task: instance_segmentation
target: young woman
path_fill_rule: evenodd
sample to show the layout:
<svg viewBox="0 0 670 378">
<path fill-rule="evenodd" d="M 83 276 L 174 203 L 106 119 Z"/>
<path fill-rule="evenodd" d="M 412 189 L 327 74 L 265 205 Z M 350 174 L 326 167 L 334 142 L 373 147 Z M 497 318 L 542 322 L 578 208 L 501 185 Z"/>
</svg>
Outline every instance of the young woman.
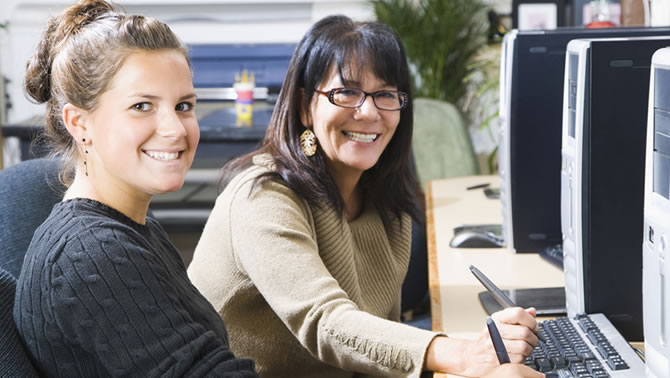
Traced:
<svg viewBox="0 0 670 378">
<path fill-rule="evenodd" d="M 410 215 L 418 215 L 413 199 L 416 182 L 408 166 L 412 126 L 412 108 L 408 67 L 400 41 L 388 27 L 377 23 L 356 23 L 343 16 L 330 16 L 316 23 L 297 46 L 261 149 L 226 166 L 227 177 L 233 177 L 220 196 L 207 223 L 189 269 L 189 276 L 230 326 L 231 348 L 254 359 L 262 376 L 301 376 L 350 377 L 358 373 L 380 376 L 419 376 L 424 369 L 480 376 L 499 365 L 487 332 L 474 341 L 458 340 L 398 323 L 400 312 L 400 291 L 410 255 Z M 513 361 L 520 363 L 536 344 L 534 312 L 515 308 L 494 315 Z M 522 366 L 505 367 L 497 373 L 542 376 Z"/>
<path fill-rule="evenodd" d="M 69 185 L 62 202 L 56 205 L 48 218 L 36 231 L 26 255 L 18 285 L 14 312 L 15 322 L 36 367 L 45 376 L 80 377 L 111 376 L 256 376 L 252 360 L 235 358 L 228 346 L 228 337 L 221 318 L 190 282 L 178 253 L 159 224 L 146 215 L 152 195 L 179 190 L 192 162 L 199 138 L 198 124 L 194 112 L 195 98 L 187 51 L 166 25 L 154 19 L 116 13 L 110 4 L 101 0 L 83 0 L 50 20 L 36 52 L 29 62 L 25 85 L 27 92 L 35 101 L 46 104 L 46 133 L 65 166 L 62 176 Z"/>
</svg>

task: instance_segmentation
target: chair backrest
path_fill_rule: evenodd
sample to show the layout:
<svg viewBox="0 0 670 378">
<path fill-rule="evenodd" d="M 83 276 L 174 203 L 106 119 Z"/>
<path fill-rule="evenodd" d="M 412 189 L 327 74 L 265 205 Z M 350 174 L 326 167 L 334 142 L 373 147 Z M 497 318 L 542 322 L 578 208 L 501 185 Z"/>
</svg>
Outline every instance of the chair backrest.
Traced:
<svg viewBox="0 0 670 378">
<path fill-rule="evenodd" d="M 54 205 L 61 200 L 66 189 L 58 180 L 60 165 L 58 160 L 43 158 L 23 161 L 0 172 L 0 266 L 16 278 L 19 276 L 25 253 L 35 230 L 49 215 Z"/>
<path fill-rule="evenodd" d="M 38 375 L 27 354 L 24 348 L 14 322 L 13 315 L 13 311 L 16 286 L 16 279 L 8 272 L 0 267 L 0 377 L 37 377 Z"/>
<path fill-rule="evenodd" d="M 414 128 L 412 146 L 416 164 L 418 177 L 423 188 L 427 180 L 460 176 L 468 176 L 478 174 L 479 168 L 470 136 L 465 122 L 461 114 L 455 106 L 447 102 L 425 98 L 414 99 Z"/>
</svg>

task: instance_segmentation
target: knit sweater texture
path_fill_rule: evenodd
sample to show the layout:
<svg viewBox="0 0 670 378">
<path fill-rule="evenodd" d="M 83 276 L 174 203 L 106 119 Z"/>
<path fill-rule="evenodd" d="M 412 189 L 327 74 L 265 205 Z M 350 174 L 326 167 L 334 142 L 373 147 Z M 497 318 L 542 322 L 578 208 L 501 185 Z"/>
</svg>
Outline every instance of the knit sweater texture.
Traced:
<svg viewBox="0 0 670 378">
<path fill-rule="evenodd" d="M 256 377 L 252 360 L 236 358 L 229 349 L 227 334 L 222 321 L 213 308 L 189 281 L 181 258 L 159 223 L 148 217 L 145 225 L 139 224 L 117 211 L 99 202 L 87 199 L 72 199 L 57 204 L 48 218 L 36 231 L 27 252 L 17 288 L 14 312 L 14 319 L 28 351 L 42 375 L 57 377 L 155 376 L 192 377 L 211 376 Z"/>
<path fill-rule="evenodd" d="M 407 270 L 410 252 L 411 221 L 406 215 L 385 226 L 373 206 L 368 204 L 358 218 L 349 223 L 333 209 L 325 207 L 310 207 L 304 199 L 278 181 L 267 181 L 251 191 L 255 177 L 273 167 L 264 155 L 254 157 L 254 165 L 236 176 L 218 198 L 197 247 L 188 272 L 193 283 L 214 306 L 229 327 L 231 349 L 255 360 L 259 374 L 264 377 L 347 377 L 367 375 L 420 377 L 427 347 L 437 334 L 399 323 L 401 286 Z"/>
</svg>

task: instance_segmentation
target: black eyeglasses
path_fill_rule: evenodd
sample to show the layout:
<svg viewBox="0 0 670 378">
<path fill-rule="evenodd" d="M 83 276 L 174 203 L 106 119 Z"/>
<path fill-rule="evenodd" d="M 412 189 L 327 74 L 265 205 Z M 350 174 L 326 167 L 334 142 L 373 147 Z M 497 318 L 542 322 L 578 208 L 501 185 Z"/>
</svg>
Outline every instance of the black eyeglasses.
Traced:
<svg viewBox="0 0 670 378">
<path fill-rule="evenodd" d="M 348 108 L 359 108 L 365 101 L 367 96 L 371 96 L 376 107 L 382 110 L 400 110 L 406 107 L 407 103 L 407 94 L 400 91 L 393 91 L 385 90 L 373 92 L 368 92 L 355 88 L 335 88 L 328 91 L 315 90 L 318 94 L 326 95 L 331 103 L 337 106 Z"/>
</svg>

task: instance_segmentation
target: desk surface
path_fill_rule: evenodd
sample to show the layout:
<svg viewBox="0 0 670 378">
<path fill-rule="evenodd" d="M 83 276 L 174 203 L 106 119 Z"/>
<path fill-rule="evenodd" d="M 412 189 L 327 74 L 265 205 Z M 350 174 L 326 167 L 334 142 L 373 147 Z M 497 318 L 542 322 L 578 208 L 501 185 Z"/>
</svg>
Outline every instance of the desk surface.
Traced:
<svg viewBox="0 0 670 378">
<path fill-rule="evenodd" d="M 499 176 L 472 176 L 430 181 L 426 187 L 426 199 L 427 231 L 429 262 L 429 283 L 431 303 L 432 328 L 453 337 L 473 339 L 484 329 L 487 314 L 478 300 L 478 293 L 485 290 L 468 269 L 470 264 L 475 265 L 502 289 L 564 286 L 564 277 L 562 271 L 541 259 L 537 253 L 517 254 L 502 248 L 474 249 L 457 249 L 449 246 L 454 227 L 465 224 L 490 224 L 503 222 L 500 201 L 486 198 L 483 189 L 467 190 L 467 187 L 487 183 L 492 187 L 499 187 Z M 444 374 L 435 374 L 436 377 L 444 377 Z"/>
<path fill-rule="evenodd" d="M 487 183 L 493 188 L 499 186 L 499 176 L 472 176 L 431 181 L 426 184 L 426 204 L 429 269 L 429 283 L 431 303 L 432 326 L 433 330 L 442 331 L 452 337 L 474 339 L 485 327 L 486 313 L 478 299 L 478 293 L 485 290 L 468 269 L 469 265 L 475 265 L 502 289 L 564 286 L 564 276 L 561 270 L 541 259 L 537 253 L 515 253 L 507 249 L 458 249 L 449 247 L 454 227 L 465 224 L 482 224 L 501 223 L 502 217 L 500 201 L 486 198 L 482 188 L 468 191 L 467 187 Z M 632 345 L 644 351 L 644 344 L 640 342 L 633 342 Z M 444 377 L 444 374 L 435 374 L 436 377 Z"/>
<path fill-rule="evenodd" d="M 432 309 L 432 326 L 434 330 L 440 330 L 453 337 L 473 338 L 484 328 L 487 315 L 478 299 L 478 293 L 485 290 L 468 269 L 469 265 L 475 265 L 502 289 L 564 286 L 564 276 L 562 271 L 546 262 L 536 253 L 514 253 L 507 249 L 499 248 L 477 249 L 458 249 L 449 247 L 454 227 L 463 224 L 478 224 L 501 223 L 502 219 L 500 201 L 486 198 L 482 189 L 468 190 L 466 188 L 477 184 L 488 183 L 493 187 L 498 187 L 500 179 L 496 176 L 473 176 L 432 181 L 426 186 L 428 251 L 429 255 L 429 280 Z"/>
</svg>

